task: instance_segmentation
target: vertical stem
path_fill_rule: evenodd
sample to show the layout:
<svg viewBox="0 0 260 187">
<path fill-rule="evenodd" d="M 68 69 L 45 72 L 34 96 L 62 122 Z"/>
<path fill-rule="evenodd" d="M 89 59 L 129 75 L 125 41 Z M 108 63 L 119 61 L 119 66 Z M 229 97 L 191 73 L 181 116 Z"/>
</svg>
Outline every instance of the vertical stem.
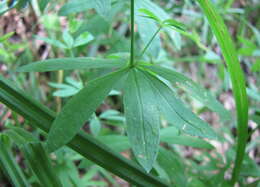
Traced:
<svg viewBox="0 0 260 187">
<path fill-rule="evenodd" d="M 130 62 L 130 66 L 133 67 L 134 65 L 134 61 L 135 55 L 134 51 L 135 45 L 134 47 L 135 42 L 134 31 L 134 25 L 135 19 L 134 21 L 135 16 L 134 7 L 134 0 L 131 0 L 131 49 L 130 54 L 131 52 Z"/>
<path fill-rule="evenodd" d="M 57 82 L 58 84 L 62 84 L 63 83 L 64 71 L 63 70 L 59 70 L 57 76 Z M 56 97 L 57 106 L 56 110 L 58 114 L 61 110 L 62 104 L 62 99 L 60 97 Z"/>
</svg>

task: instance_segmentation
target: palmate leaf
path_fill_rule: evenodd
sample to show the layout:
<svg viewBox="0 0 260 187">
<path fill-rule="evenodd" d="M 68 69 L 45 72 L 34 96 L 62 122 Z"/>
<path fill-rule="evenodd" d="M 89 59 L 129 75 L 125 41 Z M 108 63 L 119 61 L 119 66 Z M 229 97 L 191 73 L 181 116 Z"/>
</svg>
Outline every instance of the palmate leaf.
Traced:
<svg viewBox="0 0 260 187">
<path fill-rule="evenodd" d="M 62 187 L 62 185 L 59 179 L 56 175 L 55 171 L 51 164 L 51 162 L 42 144 L 43 143 L 28 143 L 22 147 L 22 150 L 24 154 L 26 160 L 29 166 L 38 179 L 41 185 L 41 186 L 56 187 Z"/>
<path fill-rule="evenodd" d="M 110 149 L 108 147 L 101 143 L 91 136 L 85 133 L 78 133 L 72 140 L 68 145 L 71 148 L 86 158 L 92 161 L 106 169 L 121 177 L 127 181 L 133 184 L 144 187 L 165 187 L 169 185 L 163 182 L 159 179 L 153 176 L 148 174 L 143 170 L 139 166 L 123 157 Z M 55 117 L 55 113 L 42 105 L 37 101 L 26 95 L 21 91 L 13 86 L 12 87 L 13 83 L 7 80 L 0 76 L 0 102 L 2 102 L 13 110 L 20 114 L 36 126 L 46 132 L 48 132 Z"/>
<path fill-rule="evenodd" d="M 68 70 L 82 69 L 101 68 L 117 68 L 122 67 L 126 65 L 126 61 L 122 59 L 104 59 L 100 58 L 84 57 L 79 57 L 77 58 L 66 58 L 50 59 L 42 61 L 35 62 L 21 67 L 16 70 L 19 72 L 45 72 L 49 71 Z"/>
<path fill-rule="evenodd" d="M 156 95 L 157 96 L 155 100 L 157 102 L 159 109 L 162 114 L 169 122 L 182 131 L 190 135 L 203 137 L 205 138 L 216 139 L 216 135 L 215 133 L 209 125 L 198 117 L 188 109 L 185 106 L 176 96 L 172 89 L 169 88 L 166 84 L 150 73 L 145 71 L 143 71 L 146 77 L 150 80 L 152 87 L 153 91 Z"/>
<path fill-rule="evenodd" d="M 160 118 L 159 113 L 157 105 L 155 101 L 156 97 L 153 92 L 150 84 L 146 77 L 138 70 L 134 68 L 129 72 L 126 85 L 124 91 L 125 91 L 124 102 L 124 107 L 126 118 L 127 128 L 127 132 L 131 146 L 136 157 L 139 162 L 145 169 L 148 173 L 152 168 L 152 167 L 157 155 L 159 146 L 159 140 Z"/>
<path fill-rule="evenodd" d="M 166 84 L 150 73 L 133 67 L 129 72 L 125 88 L 124 105 L 127 127 L 127 132 L 131 146 L 136 157 L 140 164 L 149 172 L 153 166 L 155 159 L 156 159 L 159 147 L 160 121 L 160 113 L 176 127 L 187 134 L 214 139 L 216 136 L 215 132 L 210 128 L 208 124 L 199 118 L 184 106 L 184 104 L 176 97 L 174 93 Z M 167 138 L 162 140 L 170 143 L 174 143 L 196 147 L 211 149 L 214 147 L 202 140 L 186 136 L 176 136 L 174 140 Z M 197 145 L 201 143 L 201 146 Z"/>
<path fill-rule="evenodd" d="M 188 94 L 196 99 L 210 109 L 215 112 L 220 116 L 221 121 L 225 121 L 230 120 L 231 117 L 229 112 L 224 108 L 222 104 L 220 104 L 212 94 L 201 86 L 195 83 L 194 81 L 182 74 L 173 70 L 167 68 L 156 66 L 143 66 L 146 68 L 154 72 L 165 79 L 171 82 L 171 83 L 187 92 Z"/>
<path fill-rule="evenodd" d="M 95 111 L 98 106 L 102 103 L 105 98 L 113 88 L 117 82 L 121 79 L 126 72 L 124 68 L 123 70 L 117 71 L 100 78 L 94 80 L 89 82 L 87 86 L 81 90 L 81 91 L 68 101 L 53 123 L 47 138 L 47 146 L 49 151 L 54 151 L 62 146 L 66 144 L 77 134 L 80 129 L 84 124 L 91 116 Z"/>
</svg>

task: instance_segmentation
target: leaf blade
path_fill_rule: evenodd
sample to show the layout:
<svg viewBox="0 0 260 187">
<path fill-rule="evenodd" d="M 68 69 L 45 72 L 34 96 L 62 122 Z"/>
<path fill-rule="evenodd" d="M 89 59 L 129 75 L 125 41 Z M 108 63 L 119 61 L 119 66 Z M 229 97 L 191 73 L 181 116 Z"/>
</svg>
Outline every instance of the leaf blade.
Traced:
<svg viewBox="0 0 260 187">
<path fill-rule="evenodd" d="M 161 141 L 170 144 L 175 144 L 180 145 L 193 147 L 195 148 L 208 149 L 210 150 L 215 148 L 215 147 L 206 141 L 202 139 L 190 136 L 185 135 L 178 133 L 176 135 L 176 130 L 178 130 L 174 127 L 168 127 L 161 130 Z"/>
<path fill-rule="evenodd" d="M 216 135 L 214 131 L 210 128 L 208 124 L 202 120 L 189 110 L 185 106 L 175 95 L 175 93 L 163 82 L 153 75 L 148 72 L 143 71 L 148 79 L 149 79 L 153 86 L 154 93 L 156 93 L 157 97 L 156 101 L 158 102 L 159 109 L 166 119 L 172 123 L 180 130 L 184 132 L 193 136 L 198 136 L 211 139 L 216 139 Z"/>
<path fill-rule="evenodd" d="M 121 71 L 114 72 L 103 77 L 90 81 L 88 85 L 84 88 L 72 98 L 68 102 L 64 107 L 53 123 L 47 138 L 47 146 L 49 151 L 53 151 L 68 143 L 77 133 L 83 125 L 85 121 L 87 121 L 95 111 L 96 109 L 103 101 L 112 89 L 117 81 L 122 77 L 126 70 L 119 70 Z M 66 123 L 68 124 L 64 129 L 64 126 Z"/>
<path fill-rule="evenodd" d="M 117 60 L 111 59 L 106 59 L 87 57 L 80 57 L 76 58 L 66 58 L 50 59 L 42 61 L 38 61 L 24 66 L 19 67 L 17 70 L 19 72 L 46 72 L 50 71 L 67 70 L 83 69 L 100 68 L 114 68 L 123 67 L 126 63 L 124 60 L 120 59 L 115 59 Z"/>
<path fill-rule="evenodd" d="M 147 68 L 156 73 L 160 76 L 174 84 L 174 85 L 183 89 L 192 97 L 202 103 L 210 109 L 215 112 L 219 115 L 222 121 L 226 121 L 231 119 L 230 113 L 224 108 L 222 104 L 218 102 L 216 98 L 208 91 L 199 85 L 189 78 L 182 74 L 176 71 L 162 67 L 156 66 L 144 66 Z"/>
<path fill-rule="evenodd" d="M 159 131 L 160 127 L 159 112 L 157 107 L 154 101 L 155 97 L 153 93 L 149 83 L 146 79 L 141 72 L 137 71 L 136 69 L 132 69 L 128 74 L 127 83 L 125 88 L 124 105 L 126 118 L 127 128 L 127 132 L 131 146 L 136 157 L 139 162 L 144 168 L 148 173 L 152 168 L 153 164 L 157 156 L 158 151 L 159 147 Z"/>
</svg>

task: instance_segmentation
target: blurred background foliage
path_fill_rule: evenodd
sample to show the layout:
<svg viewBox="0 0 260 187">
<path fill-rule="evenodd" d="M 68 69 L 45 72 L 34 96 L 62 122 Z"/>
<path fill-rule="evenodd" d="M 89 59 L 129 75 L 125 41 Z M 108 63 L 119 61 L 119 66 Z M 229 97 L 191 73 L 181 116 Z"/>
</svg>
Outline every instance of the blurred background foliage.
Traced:
<svg viewBox="0 0 260 187">
<path fill-rule="evenodd" d="M 87 56 L 94 57 L 129 56 L 130 42 L 129 21 L 130 17 L 129 2 L 124 0 L 112 0 L 110 8 L 105 11 L 100 7 L 77 6 L 80 0 L 66 2 L 65 0 L 50 1 L 48 5 L 46 0 L 16 1 L 9 1 L 1 0 L 0 5 L 0 73 L 12 80 L 21 88 L 33 97 L 50 108 L 58 112 L 66 101 L 80 90 L 88 81 L 108 72 L 108 70 L 91 70 L 63 71 L 47 73 L 17 73 L 16 70 L 19 66 L 50 58 Z M 136 7 L 148 9 L 162 19 L 173 18 L 186 25 L 190 34 L 185 36 L 171 30 L 163 29 L 154 40 L 144 57 L 146 61 L 174 69 L 185 74 L 204 87 L 210 90 L 226 108 L 232 112 L 231 119 L 225 122 L 201 103 L 192 99 L 190 95 L 180 90 L 178 94 L 191 106 L 193 111 L 212 125 L 219 135 L 219 141 L 198 142 L 190 137 L 182 137 L 177 129 L 168 127 L 167 121 L 162 124 L 161 140 L 163 147 L 168 148 L 160 151 L 153 173 L 168 181 L 174 180 L 174 184 L 178 186 L 182 185 L 198 187 L 209 186 L 225 186 L 225 180 L 230 178 L 235 152 L 234 142 L 236 137 L 235 131 L 234 102 L 230 88 L 230 81 L 229 74 L 226 70 L 220 50 L 207 21 L 195 1 L 189 0 L 138 0 Z M 212 0 L 226 23 L 235 43 L 243 69 L 246 75 L 247 91 L 250 101 L 250 113 L 249 130 L 250 136 L 248 140 L 247 153 L 239 180 L 240 186 L 259 186 L 260 176 L 260 129 L 260 2 L 256 0 Z M 51 159 L 56 171 L 64 186 L 129 186 L 131 185 L 82 157 L 68 148 L 64 148 L 51 155 Z M 132 157 L 125 131 L 125 119 L 123 113 L 121 92 L 114 90 L 93 116 L 91 120 L 85 124 L 84 130 L 128 158 Z M 0 146 L 2 150 L 7 150 L 22 170 L 26 178 L 32 186 L 39 186 L 38 180 L 24 161 L 24 155 L 20 150 L 16 141 L 12 140 L 12 135 L 15 139 L 27 132 L 37 141 L 44 140 L 46 135 L 41 131 L 28 125 L 28 122 L 11 110 L 0 104 L 0 132 L 11 140 Z M 140 53 L 142 48 L 150 39 L 159 27 L 154 21 L 143 17 L 141 13 L 136 10 L 136 36 L 137 45 L 136 52 Z M 10 186 L 10 179 L 0 161 L 0 186 Z"/>
</svg>

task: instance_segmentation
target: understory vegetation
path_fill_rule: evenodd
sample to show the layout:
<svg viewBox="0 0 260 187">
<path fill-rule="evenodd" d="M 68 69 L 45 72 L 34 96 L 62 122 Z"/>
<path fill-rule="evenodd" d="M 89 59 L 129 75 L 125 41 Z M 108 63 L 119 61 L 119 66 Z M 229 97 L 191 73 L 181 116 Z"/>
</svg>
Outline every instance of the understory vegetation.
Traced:
<svg viewBox="0 0 260 187">
<path fill-rule="evenodd" d="M 103 187 L 107 186 L 120 187 L 130 186 L 159 187 L 230 187 L 235 186 L 260 187 L 260 55 L 260 2 L 256 0 L 123 0 L 0 0 L 0 176 L 0 186 L 26 187 L 30 186 L 55 187 Z"/>
</svg>

